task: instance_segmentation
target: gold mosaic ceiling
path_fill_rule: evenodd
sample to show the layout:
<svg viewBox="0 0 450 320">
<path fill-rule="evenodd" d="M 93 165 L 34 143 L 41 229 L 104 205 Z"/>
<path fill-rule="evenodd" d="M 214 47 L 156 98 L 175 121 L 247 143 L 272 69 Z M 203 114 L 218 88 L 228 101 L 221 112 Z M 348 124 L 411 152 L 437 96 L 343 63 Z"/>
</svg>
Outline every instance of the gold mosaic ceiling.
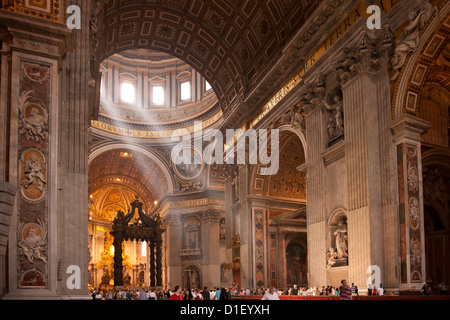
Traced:
<svg viewBox="0 0 450 320">
<path fill-rule="evenodd" d="M 91 161 L 89 168 L 90 194 L 94 194 L 97 191 L 108 187 L 125 188 L 140 196 L 143 201 L 153 203 L 153 201 L 158 200 L 168 191 L 168 182 L 161 168 L 152 160 L 139 152 L 126 150 L 111 150 L 101 154 Z"/>
</svg>

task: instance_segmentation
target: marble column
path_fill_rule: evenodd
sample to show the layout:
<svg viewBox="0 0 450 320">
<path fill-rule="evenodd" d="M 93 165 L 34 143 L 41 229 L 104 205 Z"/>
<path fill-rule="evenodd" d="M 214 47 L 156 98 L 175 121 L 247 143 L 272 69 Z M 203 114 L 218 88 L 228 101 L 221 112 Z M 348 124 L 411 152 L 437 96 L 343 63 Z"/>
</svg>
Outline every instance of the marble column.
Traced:
<svg viewBox="0 0 450 320">
<path fill-rule="evenodd" d="M 202 213 L 201 238 L 201 260 L 203 268 L 202 269 L 202 278 L 201 278 L 203 286 L 210 288 L 217 286 L 220 286 L 220 280 L 221 276 L 220 271 L 220 249 L 218 245 L 219 244 L 220 228 L 220 213 L 216 211 L 207 211 Z"/>
<path fill-rule="evenodd" d="M 169 213 L 169 222 L 167 231 L 167 238 L 170 245 L 168 249 L 168 254 L 166 255 L 167 269 L 167 274 L 168 280 L 166 284 L 168 288 L 173 289 L 177 285 L 182 285 L 182 264 L 180 255 L 180 251 L 182 247 L 182 229 L 181 218 L 178 213 Z"/>
<path fill-rule="evenodd" d="M 324 164 L 321 158 L 321 154 L 325 148 L 327 143 L 326 130 L 326 122 L 327 118 L 321 102 L 323 99 L 324 90 L 322 74 L 317 74 L 315 79 L 308 85 L 307 93 L 301 97 L 300 105 L 302 109 L 306 111 L 306 136 L 308 151 L 306 160 L 307 172 L 306 180 L 307 182 L 307 223 L 308 245 L 308 266 L 309 274 L 308 279 L 309 285 L 323 285 L 326 281 L 326 225 L 324 182 Z"/>
<path fill-rule="evenodd" d="M 410 290 L 412 286 L 420 289 L 421 284 L 427 280 L 426 275 L 425 244 L 424 217 L 423 185 L 422 172 L 421 147 L 421 136 L 431 128 L 431 124 L 423 120 L 407 115 L 402 115 L 394 121 L 391 127 L 393 135 L 396 158 L 396 170 L 397 188 L 396 192 L 397 197 L 396 232 L 396 246 L 398 249 L 397 256 L 399 261 L 398 268 L 400 284 L 400 290 Z"/>
<path fill-rule="evenodd" d="M 59 218 L 58 203 L 63 202 L 57 184 L 60 172 L 56 169 L 61 163 L 59 157 L 59 139 L 61 100 L 63 88 L 61 71 L 64 66 L 64 58 L 67 52 L 71 50 L 71 33 L 65 24 L 42 20 L 13 12 L 0 11 L 0 17 L 4 28 L 0 39 L 2 43 L 2 79 L 7 79 L 1 86 L 2 124 L 3 130 L 2 138 L 8 139 L 2 146 L 2 154 L 7 157 L 1 159 L 1 179 L 16 188 L 17 200 L 11 216 L 8 238 L 8 291 L 4 299 L 60 298 L 59 284 L 66 269 L 60 264 L 58 242 L 59 238 L 58 227 Z M 88 271 L 86 258 L 85 273 L 85 286 L 87 295 Z M 88 239 L 86 218 L 85 230 L 86 252 Z"/>
<path fill-rule="evenodd" d="M 347 220 L 348 228 L 348 263 L 349 267 L 348 276 L 355 285 L 362 289 L 367 287 L 366 282 L 368 276 L 366 272 L 367 268 L 373 265 L 380 267 L 382 283 L 386 284 L 383 280 L 384 275 L 394 271 L 391 264 L 391 269 L 387 271 L 384 257 L 387 244 L 385 237 L 385 223 L 392 223 L 388 216 L 393 214 L 388 205 L 392 203 L 389 181 L 389 148 L 388 137 L 384 132 L 388 130 L 391 101 L 391 91 L 389 79 L 389 64 L 392 48 L 392 34 L 388 28 L 371 34 L 363 32 L 353 47 L 345 50 L 345 57 L 341 64 L 336 68 L 338 78 L 341 82 L 342 88 L 345 119 L 345 155 L 347 170 L 348 196 Z"/>
<path fill-rule="evenodd" d="M 277 234 L 278 244 L 278 271 L 277 269 L 278 277 L 278 288 L 283 289 L 283 288 L 287 288 L 287 280 L 286 259 L 286 239 L 287 233 L 285 232 L 280 232 L 280 230 Z"/>
</svg>

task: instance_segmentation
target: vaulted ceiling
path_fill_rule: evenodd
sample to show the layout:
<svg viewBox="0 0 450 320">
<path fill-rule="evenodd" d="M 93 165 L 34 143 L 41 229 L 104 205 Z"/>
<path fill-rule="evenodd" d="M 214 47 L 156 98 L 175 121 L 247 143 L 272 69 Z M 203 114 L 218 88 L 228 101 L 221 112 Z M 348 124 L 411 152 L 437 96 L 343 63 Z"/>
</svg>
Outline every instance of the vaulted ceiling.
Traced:
<svg viewBox="0 0 450 320">
<path fill-rule="evenodd" d="M 126 187 L 137 195 L 144 201 L 153 203 L 154 200 L 159 200 L 168 190 L 168 182 L 161 168 L 150 158 L 138 152 L 124 149 L 122 150 L 118 149 L 104 152 L 91 161 L 89 165 L 89 170 L 90 192 L 91 194 L 97 191 L 105 188 L 114 186 L 118 188 Z"/>
<path fill-rule="evenodd" d="M 252 90 L 254 86 L 280 56 L 285 46 L 301 28 L 321 2 L 320 0 L 214 0 L 106 0 L 106 6 L 100 20 L 102 24 L 98 55 L 101 60 L 117 52 L 134 48 L 144 48 L 163 51 L 171 54 L 190 64 L 200 72 L 212 86 L 224 108 L 240 94 Z"/>
</svg>

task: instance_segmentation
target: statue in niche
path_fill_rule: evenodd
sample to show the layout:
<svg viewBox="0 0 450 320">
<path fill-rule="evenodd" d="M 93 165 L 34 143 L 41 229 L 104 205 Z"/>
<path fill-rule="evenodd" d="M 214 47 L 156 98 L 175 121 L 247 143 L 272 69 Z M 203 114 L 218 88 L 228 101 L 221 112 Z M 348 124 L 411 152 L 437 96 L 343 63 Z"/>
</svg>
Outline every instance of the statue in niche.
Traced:
<svg viewBox="0 0 450 320">
<path fill-rule="evenodd" d="M 327 263 L 327 268 L 329 268 L 333 267 L 336 263 L 337 254 L 334 248 L 331 247 L 327 253 L 326 255 Z"/>
<path fill-rule="evenodd" d="M 409 54 L 415 52 L 419 46 L 420 38 L 420 34 L 427 22 L 434 13 L 437 12 L 437 8 L 432 6 L 428 1 L 425 1 L 422 7 L 418 12 L 412 11 L 408 14 L 409 24 L 405 28 L 398 40 L 394 55 L 391 61 L 395 72 L 392 81 L 396 81 L 404 64 Z"/>
<path fill-rule="evenodd" d="M 348 239 L 347 232 L 347 225 L 344 219 L 340 219 L 338 223 L 338 227 L 336 231 L 334 232 L 336 248 L 337 255 L 337 259 L 345 259 L 348 257 L 348 253 L 347 240 Z"/>
<path fill-rule="evenodd" d="M 21 181 L 21 185 L 27 188 L 31 184 L 36 185 L 38 189 L 42 192 L 44 189 L 44 184 L 46 184 L 46 181 L 42 172 L 44 168 L 43 167 L 42 159 L 38 160 L 35 155 L 31 155 L 30 159 L 25 161 L 24 166 L 25 180 Z"/>
<path fill-rule="evenodd" d="M 335 123 L 333 118 L 331 117 L 330 116 L 327 126 L 327 130 L 329 138 L 332 139 L 335 135 Z"/>
<path fill-rule="evenodd" d="M 344 134 L 343 108 L 342 100 L 339 94 L 336 94 L 333 99 L 334 103 L 333 105 L 329 105 L 327 102 L 323 102 L 327 111 L 329 111 L 332 115 L 329 120 L 327 127 L 328 134 L 330 141 Z"/>
<path fill-rule="evenodd" d="M 197 230 L 192 230 L 194 231 L 189 232 L 188 247 L 190 249 L 196 249 L 198 246 L 198 234 Z"/>
<path fill-rule="evenodd" d="M 199 278 L 197 272 L 198 271 L 193 270 L 192 275 L 191 273 L 190 281 L 191 289 L 198 288 L 199 288 Z"/>
</svg>

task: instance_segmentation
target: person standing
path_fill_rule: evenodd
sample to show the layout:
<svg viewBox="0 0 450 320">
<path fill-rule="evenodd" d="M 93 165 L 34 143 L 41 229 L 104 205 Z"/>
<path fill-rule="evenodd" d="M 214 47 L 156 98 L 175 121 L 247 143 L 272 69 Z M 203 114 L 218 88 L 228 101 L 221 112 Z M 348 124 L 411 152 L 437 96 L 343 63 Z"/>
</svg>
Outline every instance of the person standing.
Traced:
<svg viewBox="0 0 450 320">
<path fill-rule="evenodd" d="M 216 291 L 212 289 L 211 288 L 210 296 L 210 300 L 216 300 Z"/>
<path fill-rule="evenodd" d="M 353 297 L 356 293 L 356 285 L 355 287 L 354 283 L 352 283 L 351 287 L 352 293 L 352 295 Z"/>
<path fill-rule="evenodd" d="M 423 294 L 421 295 L 429 295 L 429 288 L 427 284 L 427 282 L 424 282 L 421 288 L 421 291 L 419 291 Z"/>
<path fill-rule="evenodd" d="M 173 294 L 171 295 L 170 300 L 183 300 L 183 295 L 182 295 L 180 286 L 176 285 Z"/>
<path fill-rule="evenodd" d="M 201 293 L 201 294 L 203 298 L 203 300 L 210 300 L 210 294 L 208 290 L 207 291 L 207 287 L 204 287 L 204 289 Z"/>
<path fill-rule="evenodd" d="M 295 284 L 291 290 L 290 295 L 294 295 L 297 296 L 298 294 L 297 284 L 296 286 Z"/>
<path fill-rule="evenodd" d="M 276 290 L 273 288 L 269 288 L 269 289 L 264 295 L 262 299 L 263 300 L 280 300 Z"/>
<path fill-rule="evenodd" d="M 215 294 L 216 292 L 216 300 L 220 300 L 221 290 L 217 287 Z"/>
<path fill-rule="evenodd" d="M 379 296 L 383 296 L 385 292 L 384 288 L 383 288 L 382 284 L 380 284 L 380 288 L 378 290 L 378 294 Z"/>
<path fill-rule="evenodd" d="M 339 295 L 341 296 L 341 300 L 352 300 L 352 291 L 350 286 L 348 286 L 347 282 L 345 279 L 341 281 L 341 285 L 339 289 Z"/>
</svg>

